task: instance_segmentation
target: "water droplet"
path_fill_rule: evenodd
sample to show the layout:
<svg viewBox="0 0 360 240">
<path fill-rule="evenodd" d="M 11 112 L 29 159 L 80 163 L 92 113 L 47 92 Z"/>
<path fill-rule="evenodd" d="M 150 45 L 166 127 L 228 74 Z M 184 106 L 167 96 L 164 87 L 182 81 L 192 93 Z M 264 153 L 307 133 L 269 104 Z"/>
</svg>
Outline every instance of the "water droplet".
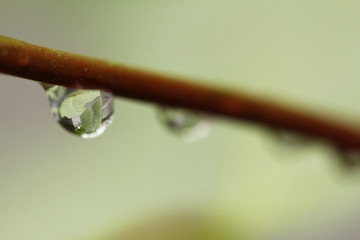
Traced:
<svg viewBox="0 0 360 240">
<path fill-rule="evenodd" d="M 274 137 L 278 139 L 277 140 L 289 147 L 300 147 L 307 143 L 309 139 L 305 136 L 298 133 L 293 132 L 288 130 L 276 129 L 273 132 Z"/>
<path fill-rule="evenodd" d="M 266 139 L 266 140 L 270 146 L 273 151 L 276 151 L 277 154 L 293 155 L 294 153 L 298 153 L 305 149 L 305 147 L 309 145 L 311 138 L 305 135 L 300 134 L 302 133 L 293 132 L 289 130 L 282 129 L 276 128 L 267 128 L 266 135 L 270 136 L 271 137 Z"/>
<path fill-rule="evenodd" d="M 344 149 L 338 149 L 338 153 L 340 162 L 344 164 L 343 165 L 350 167 L 357 166 L 360 164 L 360 150 L 358 149 L 346 148 L 342 148 Z"/>
<path fill-rule="evenodd" d="M 208 136 L 211 130 L 211 118 L 208 114 L 194 111 L 177 108 L 167 107 L 164 106 L 160 108 L 159 117 L 161 121 L 171 132 L 180 137 L 183 141 L 188 142 L 192 142 L 200 140 Z"/>
<path fill-rule="evenodd" d="M 113 98 L 112 94 L 104 91 L 96 90 L 73 89 L 55 85 L 40 83 L 46 92 L 49 100 L 52 113 L 55 119 L 67 130 L 83 138 L 93 138 L 102 134 L 111 123 L 113 118 Z"/>
</svg>

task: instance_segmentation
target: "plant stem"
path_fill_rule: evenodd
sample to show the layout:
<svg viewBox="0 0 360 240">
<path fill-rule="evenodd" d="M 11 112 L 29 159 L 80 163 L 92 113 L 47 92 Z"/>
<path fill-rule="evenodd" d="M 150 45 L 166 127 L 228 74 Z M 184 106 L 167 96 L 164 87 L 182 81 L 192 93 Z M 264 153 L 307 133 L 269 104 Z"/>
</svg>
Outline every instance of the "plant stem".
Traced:
<svg viewBox="0 0 360 240">
<path fill-rule="evenodd" d="M 118 96 L 152 102 L 177 107 L 183 107 L 241 120 L 263 124 L 270 127 L 289 130 L 331 141 L 343 149 L 360 149 L 360 131 L 344 123 L 337 122 L 327 118 L 285 107 L 239 93 L 196 84 L 182 80 L 131 68 L 91 58 L 33 45 L 6 37 L 0 35 L 0 72 L 33 80 L 75 88 L 98 89 L 109 91 Z"/>
</svg>

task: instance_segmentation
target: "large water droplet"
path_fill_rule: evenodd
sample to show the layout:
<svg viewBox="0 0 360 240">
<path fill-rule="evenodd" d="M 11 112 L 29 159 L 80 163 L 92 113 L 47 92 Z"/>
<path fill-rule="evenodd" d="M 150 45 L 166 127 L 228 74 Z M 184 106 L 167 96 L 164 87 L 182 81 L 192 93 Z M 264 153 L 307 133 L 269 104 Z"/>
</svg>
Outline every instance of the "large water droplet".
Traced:
<svg viewBox="0 0 360 240">
<path fill-rule="evenodd" d="M 207 114 L 199 112 L 177 108 L 167 107 L 164 106 L 160 108 L 159 115 L 161 122 L 173 133 L 179 137 L 186 142 L 192 142 L 200 140 L 208 136 L 211 130 L 211 117 Z"/>
<path fill-rule="evenodd" d="M 67 88 L 62 86 L 40 83 L 45 90 L 50 102 L 51 110 L 55 119 L 67 130 L 83 138 L 93 138 L 102 134 L 111 123 L 113 118 L 113 98 L 112 94 L 104 91 L 96 90 L 88 90 Z"/>
</svg>

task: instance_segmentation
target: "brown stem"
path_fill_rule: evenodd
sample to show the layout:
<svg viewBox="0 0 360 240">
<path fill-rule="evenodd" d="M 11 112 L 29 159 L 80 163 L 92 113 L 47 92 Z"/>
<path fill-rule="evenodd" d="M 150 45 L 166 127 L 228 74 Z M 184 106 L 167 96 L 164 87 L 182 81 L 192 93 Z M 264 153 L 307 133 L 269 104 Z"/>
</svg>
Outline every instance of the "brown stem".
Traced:
<svg viewBox="0 0 360 240">
<path fill-rule="evenodd" d="M 304 134 L 329 140 L 333 142 L 343 149 L 360 149 L 360 131 L 344 124 L 322 117 L 277 105 L 241 94 L 186 82 L 174 78 L 143 71 L 95 59 L 33 45 L 6 37 L 0 36 L 0 72 L 33 80 L 76 88 L 102 89 L 113 92 L 117 96 L 132 98 L 161 104 L 194 109 L 214 114 L 263 124 L 271 127 L 291 130 Z"/>
</svg>

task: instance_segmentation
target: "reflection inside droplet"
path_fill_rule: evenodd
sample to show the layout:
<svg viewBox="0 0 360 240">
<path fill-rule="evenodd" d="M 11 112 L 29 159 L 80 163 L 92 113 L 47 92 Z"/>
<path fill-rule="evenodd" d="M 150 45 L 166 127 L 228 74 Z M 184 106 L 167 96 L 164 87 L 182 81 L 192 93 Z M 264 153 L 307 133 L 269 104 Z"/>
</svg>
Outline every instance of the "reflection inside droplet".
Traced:
<svg viewBox="0 0 360 240">
<path fill-rule="evenodd" d="M 102 134 L 111 123 L 113 118 L 113 97 L 111 93 L 98 90 L 88 90 L 67 88 L 61 86 L 41 83 L 41 85 L 44 89 L 49 99 L 52 113 L 55 119 L 67 130 L 84 138 L 93 138 Z"/>
<path fill-rule="evenodd" d="M 166 127 L 166 128 L 186 142 L 192 142 L 200 140 L 208 136 L 211 130 L 211 124 L 210 115 L 203 113 L 194 111 L 170 107 L 162 106 L 159 111 L 159 117 L 161 121 Z"/>
</svg>

